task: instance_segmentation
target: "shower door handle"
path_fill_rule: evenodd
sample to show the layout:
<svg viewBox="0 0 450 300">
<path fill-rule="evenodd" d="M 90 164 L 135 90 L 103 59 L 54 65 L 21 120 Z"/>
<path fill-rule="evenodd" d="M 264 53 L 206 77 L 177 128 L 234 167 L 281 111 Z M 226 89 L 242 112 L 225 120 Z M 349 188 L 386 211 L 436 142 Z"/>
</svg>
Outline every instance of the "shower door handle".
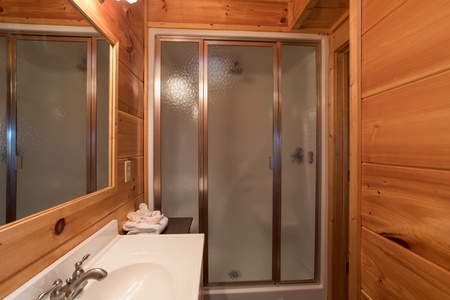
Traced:
<svg viewBox="0 0 450 300">
<path fill-rule="evenodd" d="M 21 156 L 16 156 L 16 170 L 18 170 L 22 169 L 22 165 L 23 157 Z"/>
</svg>

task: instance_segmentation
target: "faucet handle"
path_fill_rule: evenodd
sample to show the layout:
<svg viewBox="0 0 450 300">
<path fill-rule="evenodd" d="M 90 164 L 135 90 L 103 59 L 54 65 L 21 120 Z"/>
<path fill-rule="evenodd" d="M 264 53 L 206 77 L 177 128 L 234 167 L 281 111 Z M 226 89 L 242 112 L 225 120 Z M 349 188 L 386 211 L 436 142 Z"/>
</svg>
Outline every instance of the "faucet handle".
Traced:
<svg viewBox="0 0 450 300">
<path fill-rule="evenodd" d="M 82 259 L 75 264 L 75 270 L 72 275 L 72 278 L 68 278 L 66 281 L 67 284 L 69 284 L 79 277 L 84 273 L 84 271 L 82 267 L 83 262 L 90 256 L 89 252 L 88 254 L 84 255 Z"/>
<path fill-rule="evenodd" d="M 89 252 L 88 254 L 84 255 L 81 261 L 80 261 L 75 264 L 75 268 L 77 269 L 81 269 L 83 262 L 90 256 Z"/>
<path fill-rule="evenodd" d="M 62 280 L 58 279 L 53 283 L 53 286 L 48 290 L 40 294 L 36 300 L 41 300 L 45 298 L 49 295 L 53 294 L 53 293 L 61 291 L 62 285 Z"/>
</svg>

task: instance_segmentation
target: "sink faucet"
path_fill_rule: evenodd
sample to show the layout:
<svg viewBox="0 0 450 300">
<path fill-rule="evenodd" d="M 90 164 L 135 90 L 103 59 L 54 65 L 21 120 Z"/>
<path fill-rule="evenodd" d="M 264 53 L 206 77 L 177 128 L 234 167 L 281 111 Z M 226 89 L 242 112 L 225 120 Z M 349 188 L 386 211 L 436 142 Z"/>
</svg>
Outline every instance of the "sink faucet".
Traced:
<svg viewBox="0 0 450 300">
<path fill-rule="evenodd" d="M 85 272 L 82 268 L 82 263 L 90 256 L 87 253 L 80 261 L 75 264 L 75 270 L 72 275 L 72 277 L 67 279 L 65 286 L 60 279 L 57 279 L 49 290 L 40 294 L 37 299 L 38 300 L 48 299 L 53 300 L 73 300 L 81 291 L 87 284 L 89 280 L 94 279 L 98 281 L 102 280 L 107 276 L 107 272 L 100 268 L 94 268 L 89 270 Z"/>
<path fill-rule="evenodd" d="M 82 273 L 82 274 L 77 278 L 63 286 L 60 293 L 55 292 L 50 295 L 50 300 L 71 300 L 75 298 L 79 293 L 86 285 L 89 280 L 94 279 L 98 281 L 102 280 L 107 276 L 107 272 L 100 268 L 95 268 Z"/>
</svg>

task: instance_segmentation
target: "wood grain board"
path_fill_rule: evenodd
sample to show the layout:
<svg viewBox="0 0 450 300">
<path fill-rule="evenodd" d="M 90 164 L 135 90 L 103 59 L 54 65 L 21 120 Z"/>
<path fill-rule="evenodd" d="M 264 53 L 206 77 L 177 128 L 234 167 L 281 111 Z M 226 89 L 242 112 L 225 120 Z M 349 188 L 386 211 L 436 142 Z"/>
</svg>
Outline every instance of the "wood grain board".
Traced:
<svg viewBox="0 0 450 300">
<path fill-rule="evenodd" d="M 362 5 L 362 31 L 357 39 L 361 44 L 361 145 L 362 153 L 361 198 L 362 237 L 361 248 L 361 299 L 450 299 L 450 184 L 450 57 L 449 53 L 450 39 L 447 33 L 450 28 L 450 7 L 447 1 L 439 0 L 428 2 L 417 0 L 358 0 Z"/>
</svg>

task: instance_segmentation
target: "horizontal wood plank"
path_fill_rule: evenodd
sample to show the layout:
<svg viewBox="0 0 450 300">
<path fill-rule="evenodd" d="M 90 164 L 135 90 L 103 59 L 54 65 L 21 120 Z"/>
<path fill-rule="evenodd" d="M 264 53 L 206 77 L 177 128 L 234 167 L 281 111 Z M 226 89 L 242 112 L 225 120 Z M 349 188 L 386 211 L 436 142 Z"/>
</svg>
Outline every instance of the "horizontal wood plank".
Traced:
<svg viewBox="0 0 450 300">
<path fill-rule="evenodd" d="M 362 8 L 363 16 L 361 20 L 361 30 L 363 35 L 373 27 L 407 2 L 409 0 L 362 0 Z"/>
<path fill-rule="evenodd" d="M 133 3 L 129 3 L 126 1 L 106 1 L 102 4 L 110 13 L 111 18 L 117 21 L 120 28 L 126 28 L 133 31 L 136 37 L 140 42 L 142 44 L 144 44 L 144 29 L 142 25 L 144 23 L 145 11 L 144 7 L 145 7 L 144 1 L 140 1 Z"/>
<path fill-rule="evenodd" d="M 82 15 L 70 5 L 67 1 L 63 0 L 29 1 L 31 0 L 2 0 L 0 3 L 0 22 L 10 22 L 29 23 L 29 18 L 40 24 L 47 24 L 47 19 L 49 24 L 59 25 L 74 24 L 82 24 L 86 25 L 87 23 Z"/>
<path fill-rule="evenodd" d="M 446 0 L 437 0 L 426 2 L 419 0 L 410 0 L 382 20 L 362 37 L 362 64 L 361 68 L 362 76 L 362 94 L 363 98 L 383 92 L 450 69 L 450 56 L 448 52 L 450 45 L 450 37 L 448 33 L 450 29 L 450 22 L 445 21 L 450 19 L 450 6 Z M 361 17 L 364 19 L 366 9 Z"/>
<path fill-rule="evenodd" d="M 303 23 L 311 12 L 311 11 L 315 6 L 319 0 L 294 0 L 289 3 L 288 10 L 288 25 L 290 29 L 297 29 L 301 27 Z"/>
<path fill-rule="evenodd" d="M 348 17 L 342 21 L 339 25 L 330 35 L 329 41 L 330 49 L 333 52 L 337 51 L 337 50 L 343 46 L 348 44 L 349 42 L 349 21 Z"/>
<path fill-rule="evenodd" d="M 143 143 L 144 133 L 144 123 L 143 119 L 138 118 L 128 114 L 119 111 L 118 118 L 118 158 L 124 158 L 140 156 L 144 156 L 144 147 Z"/>
<path fill-rule="evenodd" d="M 267 1 L 262 2 L 248 1 L 211 1 L 193 0 L 189 1 L 177 0 L 167 0 L 165 1 L 149 1 L 148 12 L 148 22 L 157 23 L 171 23 L 180 24 L 184 23 L 193 24 L 211 24 L 234 25 L 245 25 L 274 27 L 287 27 L 287 2 Z"/>
<path fill-rule="evenodd" d="M 363 164 L 362 171 L 362 225 L 375 232 L 389 239 L 450 271 L 450 185 L 450 171 L 408 168 L 367 164 Z"/>
<path fill-rule="evenodd" d="M 119 77 L 118 104 L 119 110 L 135 116 L 140 118 L 144 118 L 144 106 L 142 100 L 144 96 L 144 83 L 137 77 L 124 65 L 120 63 L 119 70 Z"/>
<path fill-rule="evenodd" d="M 371 97 L 362 101 L 362 158 L 363 162 L 444 169 L 450 169 L 450 104 L 448 98 L 450 94 L 450 71 L 449 71 L 382 94 Z"/>
<path fill-rule="evenodd" d="M 362 288 L 372 299 L 406 300 L 435 300 L 450 299 L 450 273 L 436 265 L 416 255 L 410 251 L 363 227 L 361 246 L 362 251 L 361 256 L 361 274 Z"/>
</svg>

